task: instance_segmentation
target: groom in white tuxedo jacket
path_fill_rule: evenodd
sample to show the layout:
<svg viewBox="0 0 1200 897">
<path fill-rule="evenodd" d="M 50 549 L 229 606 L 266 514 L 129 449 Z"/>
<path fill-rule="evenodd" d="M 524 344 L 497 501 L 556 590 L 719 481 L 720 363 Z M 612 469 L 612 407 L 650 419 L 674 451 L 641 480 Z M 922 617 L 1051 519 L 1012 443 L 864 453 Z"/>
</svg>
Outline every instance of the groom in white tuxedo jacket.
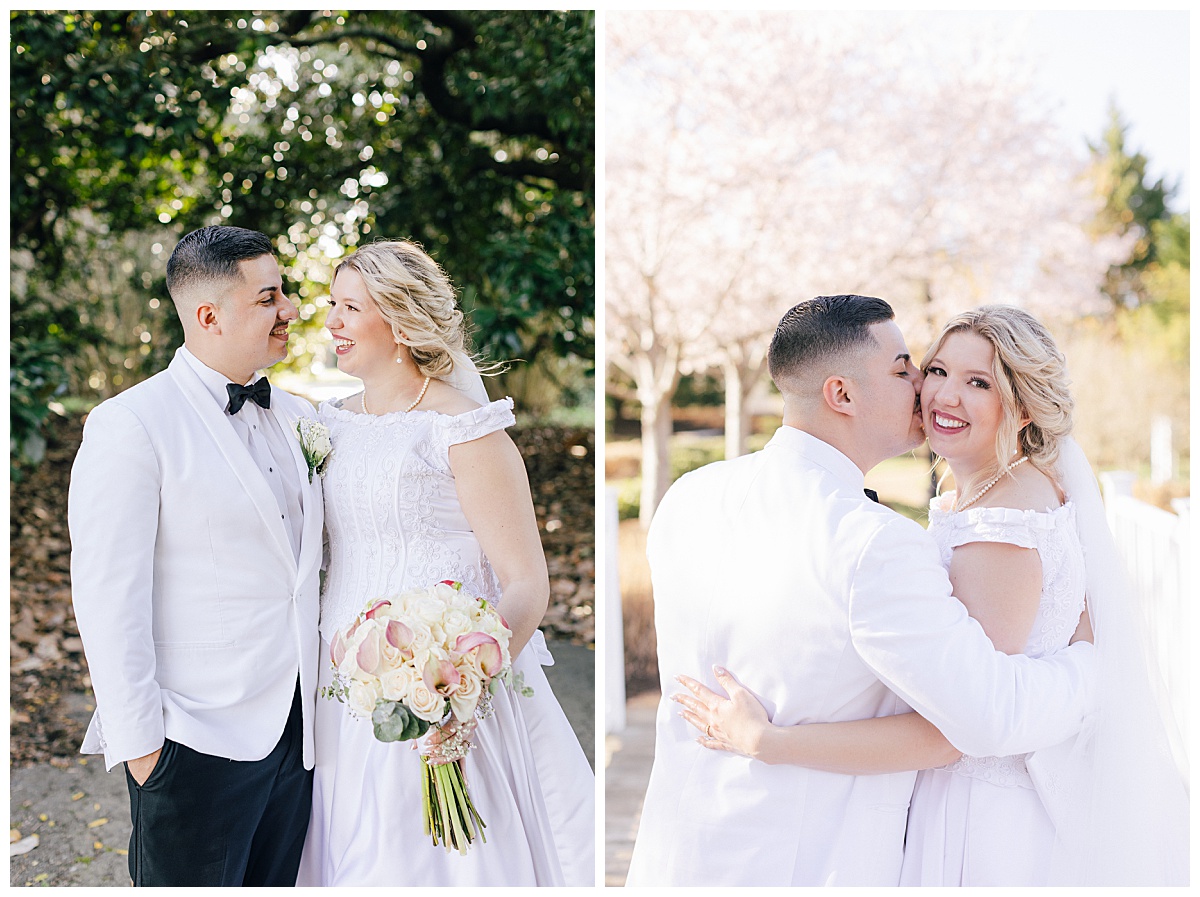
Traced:
<svg viewBox="0 0 1200 897">
<path fill-rule="evenodd" d="M 98 405 L 88 416 L 68 495 L 73 601 L 98 706 L 81 750 L 104 755 L 107 769 L 124 761 L 131 802 L 130 875 L 136 885 L 294 885 L 309 815 L 313 758 L 312 722 L 318 654 L 318 589 L 323 517 L 320 478 L 311 476 L 296 433 L 298 417 L 315 417 L 310 403 L 271 387 L 256 371 L 284 359 L 296 309 L 283 290 L 279 267 L 267 236 L 238 227 L 207 227 L 183 237 L 167 265 L 168 289 L 184 324 L 185 341 L 166 370 Z"/>
<path fill-rule="evenodd" d="M 803 302 L 783 316 L 769 350 L 770 371 L 786 402 L 783 424 L 763 451 L 689 472 L 671 487 L 655 514 L 648 539 L 663 694 L 670 694 L 676 673 L 695 675 L 719 693 L 712 665 L 728 666 L 759 697 L 776 725 L 862 719 L 915 710 L 935 725 L 957 749 L 974 756 L 1009 755 L 1057 744 L 1078 730 L 1087 707 L 1092 646 L 1083 642 L 1044 661 L 1001 654 L 954 596 L 932 539 L 922 528 L 864 495 L 864 474 L 882 460 L 917 446 L 923 439 L 917 402 L 921 382 L 887 302 L 842 295 Z M 908 807 L 916 773 L 857 776 L 765 764 L 736 754 L 707 750 L 665 697 L 658 712 L 655 758 L 627 883 L 631 885 L 898 885 Z"/>
</svg>

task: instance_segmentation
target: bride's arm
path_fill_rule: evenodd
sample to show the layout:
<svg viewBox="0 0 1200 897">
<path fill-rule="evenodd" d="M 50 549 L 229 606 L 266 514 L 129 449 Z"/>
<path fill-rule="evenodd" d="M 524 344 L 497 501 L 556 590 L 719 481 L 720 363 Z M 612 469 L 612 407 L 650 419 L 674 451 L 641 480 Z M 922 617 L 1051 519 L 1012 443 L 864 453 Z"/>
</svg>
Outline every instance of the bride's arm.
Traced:
<svg viewBox="0 0 1200 897">
<path fill-rule="evenodd" d="M 949 575 L 954 594 L 966 608 L 969 614 L 979 622 L 997 650 L 1012 655 L 1023 652 L 1033 626 L 1041 599 L 1043 578 L 1040 555 L 1036 550 L 999 542 L 974 542 L 955 547 L 951 559 Z"/>
<path fill-rule="evenodd" d="M 913 712 L 891 716 L 851 721 L 783 726 L 773 726 L 760 702 L 726 671 L 718 668 L 715 676 L 730 698 L 723 698 L 688 676 L 677 677 L 693 694 L 677 693 L 670 697 L 682 705 L 681 716 L 704 733 L 696 740 L 705 747 L 739 753 L 769 764 L 786 764 L 851 775 L 881 774 L 942 766 L 952 762 L 961 755 L 931 723 Z"/>
<path fill-rule="evenodd" d="M 730 697 L 725 699 L 684 675 L 678 679 L 694 693 L 671 696 L 685 707 L 680 714 L 702 732 L 712 732 L 697 739 L 707 748 L 737 752 L 772 764 L 789 764 L 845 774 L 876 774 L 936 767 L 952 762 L 961 755 L 932 724 L 914 712 L 862 720 L 780 727 L 771 723 L 759 701 L 724 670 L 716 676 Z M 1005 543 L 983 542 L 964 544 L 954 551 L 949 574 L 956 595 L 999 650 L 1012 654 L 1021 653 L 1029 637 L 1041 597 L 1042 571 L 1039 553 Z"/>
<path fill-rule="evenodd" d="M 465 515 L 500 583 L 502 591 L 500 610 L 511 630 L 510 653 L 515 658 L 537 629 L 547 608 L 549 593 L 548 572 L 539 534 L 526 470 L 519 451 L 506 433 L 497 431 L 477 439 L 452 446 L 449 451 L 449 459 L 459 499 Z"/>
</svg>

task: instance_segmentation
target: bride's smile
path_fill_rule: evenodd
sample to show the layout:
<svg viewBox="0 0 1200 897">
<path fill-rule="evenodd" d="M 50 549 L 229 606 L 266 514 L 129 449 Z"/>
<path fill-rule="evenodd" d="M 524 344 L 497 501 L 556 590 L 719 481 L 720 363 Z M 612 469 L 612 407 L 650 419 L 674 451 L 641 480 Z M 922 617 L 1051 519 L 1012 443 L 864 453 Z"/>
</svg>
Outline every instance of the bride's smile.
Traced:
<svg viewBox="0 0 1200 897">
<path fill-rule="evenodd" d="M 994 464 L 996 438 L 1003 419 L 1003 408 L 992 371 L 995 351 L 990 342 L 972 332 L 954 332 L 947 337 L 935 356 L 926 366 L 922 394 L 923 423 L 932 451 L 948 460 L 958 475 Z"/>
<path fill-rule="evenodd" d="M 939 414 L 935 412 L 932 416 L 935 427 L 939 432 L 945 430 L 954 430 L 961 429 L 969 425 L 965 421 L 946 415 Z"/>
</svg>

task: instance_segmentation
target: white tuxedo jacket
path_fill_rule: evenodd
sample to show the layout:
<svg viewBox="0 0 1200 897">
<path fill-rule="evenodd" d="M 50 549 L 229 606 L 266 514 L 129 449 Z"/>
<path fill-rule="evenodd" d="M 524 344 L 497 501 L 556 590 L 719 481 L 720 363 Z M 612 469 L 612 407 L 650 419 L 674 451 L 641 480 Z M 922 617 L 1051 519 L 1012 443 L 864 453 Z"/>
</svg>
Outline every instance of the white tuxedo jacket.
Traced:
<svg viewBox="0 0 1200 897">
<path fill-rule="evenodd" d="M 168 737 L 203 753 L 239 760 L 259 760 L 271 752 L 283 732 L 299 677 L 304 719 L 304 766 L 313 766 L 312 726 L 318 657 L 319 571 L 322 552 L 323 506 L 319 476 L 311 484 L 298 439 L 289 439 L 301 485 L 303 524 L 298 561 L 292 548 L 274 495 L 252 456 L 196 373 L 178 353 L 166 370 L 97 406 L 87 417 L 82 445 L 73 466 L 68 504 L 73 602 L 98 705 L 81 750 L 105 755 L 106 767 L 153 752 Z M 294 434 L 298 417 L 316 415 L 307 401 L 273 388 L 270 407 L 285 435 Z"/>
<path fill-rule="evenodd" d="M 836 449 L 797 429 L 782 427 L 762 452 L 688 473 L 672 486 L 654 516 L 648 543 L 654 593 L 659 662 L 664 696 L 680 689 L 673 676 L 688 673 L 720 693 L 710 667 L 726 666 L 763 701 L 776 725 L 871 718 L 917 709 L 963 752 L 977 756 L 1006 755 L 1057 744 L 1080 728 L 1088 697 L 1091 645 L 1078 646 L 1042 662 L 1001 654 L 952 593 L 933 540 L 919 525 L 866 498 L 859 469 Z M 771 765 L 697 745 L 697 732 L 677 715 L 677 705 L 664 698 L 659 708 L 654 763 L 629 874 L 629 885 L 897 885 L 914 773 L 854 776 Z"/>
</svg>

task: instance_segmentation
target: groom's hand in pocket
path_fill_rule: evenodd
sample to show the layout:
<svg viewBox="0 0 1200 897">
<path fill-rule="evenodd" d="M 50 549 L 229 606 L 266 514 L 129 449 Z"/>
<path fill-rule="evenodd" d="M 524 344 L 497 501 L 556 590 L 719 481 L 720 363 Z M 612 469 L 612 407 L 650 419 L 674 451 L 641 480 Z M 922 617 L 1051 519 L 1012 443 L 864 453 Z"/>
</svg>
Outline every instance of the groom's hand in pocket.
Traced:
<svg viewBox="0 0 1200 897">
<path fill-rule="evenodd" d="M 126 761 L 127 768 L 139 787 L 145 784 L 155 768 L 162 752 L 162 747 L 142 757 Z"/>
</svg>

